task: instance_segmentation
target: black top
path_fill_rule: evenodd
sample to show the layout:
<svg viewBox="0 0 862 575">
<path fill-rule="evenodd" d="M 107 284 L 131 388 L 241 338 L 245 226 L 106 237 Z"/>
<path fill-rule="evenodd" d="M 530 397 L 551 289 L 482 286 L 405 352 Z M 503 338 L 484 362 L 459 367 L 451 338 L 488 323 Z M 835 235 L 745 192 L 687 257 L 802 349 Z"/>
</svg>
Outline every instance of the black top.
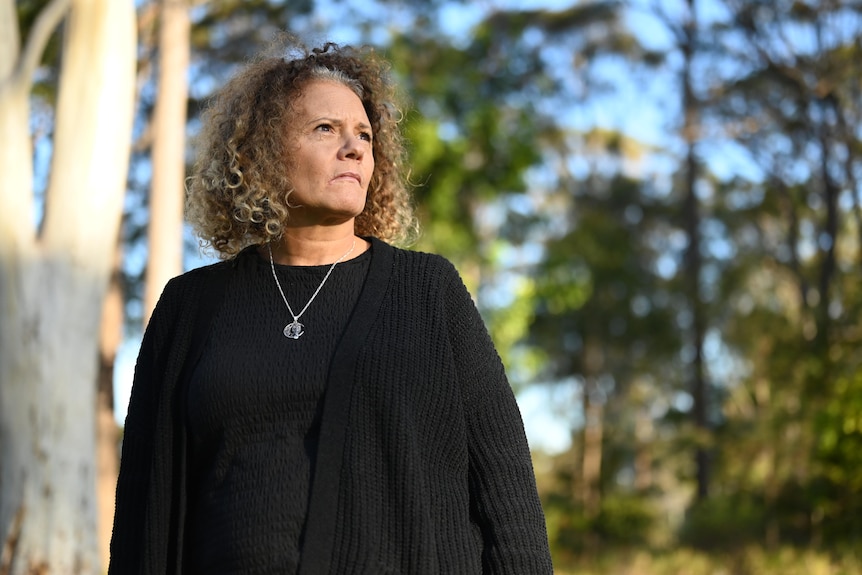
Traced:
<svg viewBox="0 0 862 575">
<path fill-rule="evenodd" d="M 484 574 L 545 575 L 553 572 L 542 510 L 537 494 L 527 441 L 515 399 L 485 326 L 454 267 L 442 257 L 396 249 L 372 238 L 371 259 L 366 279 L 342 337 L 338 340 L 328 372 L 317 456 L 313 473 L 300 566 L 302 575 Z M 237 262 L 225 262 L 187 273 L 168 283 L 149 323 L 139 355 L 124 434 L 109 574 L 114 575 L 161 575 L 182 573 L 188 528 L 189 502 L 196 495 L 189 490 L 185 393 L 210 326 L 207 320 L 219 307 L 218 287 L 239 273 Z M 315 326 L 309 315 L 306 324 L 310 336 Z"/>
<path fill-rule="evenodd" d="M 301 319 L 306 331 L 298 340 L 285 337 L 281 329 L 293 320 L 277 289 L 269 261 L 260 258 L 253 249 L 238 256 L 236 274 L 226 290 L 221 308 L 212 321 L 209 340 L 190 381 L 187 411 L 190 442 L 190 493 L 186 561 L 192 572 L 219 575 L 232 573 L 255 574 L 296 574 L 299 561 L 300 538 L 305 521 L 312 470 L 317 451 L 323 398 L 329 364 L 336 346 L 353 309 L 368 270 L 370 252 L 337 265 Z M 276 266 L 276 273 L 294 312 L 300 312 L 332 266 Z"/>
</svg>

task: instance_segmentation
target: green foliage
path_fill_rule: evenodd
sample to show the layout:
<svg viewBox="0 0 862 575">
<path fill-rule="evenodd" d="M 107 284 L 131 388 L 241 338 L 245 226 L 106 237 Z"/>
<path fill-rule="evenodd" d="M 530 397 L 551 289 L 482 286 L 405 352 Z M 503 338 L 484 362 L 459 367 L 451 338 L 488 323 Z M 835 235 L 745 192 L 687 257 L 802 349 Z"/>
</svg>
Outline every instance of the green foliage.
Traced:
<svg viewBox="0 0 862 575">
<path fill-rule="evenodd" d="M 715 433 L 705 434 L 685 423 L 691 414 L 680 385 L 691 368 L 689 343 L 678 333 L 690 324 L 690 311 L 682 303 L 686 246 L 678 241 L 685 221 L 679 204 L 681 176 L 665 194 L 658 193 L 647 169 L 641 179 L 622 177 L 620 136 L 582 137 L 591 162 L 586 175 L 576 178 L 565 172 L 558 180 L 556 193 L 568 201 L 564 233 L 549 238 L 536 278 L 536 309 L 528 341 L 547 356 L 545 376 L 581 385 L 590 377 L 613 379 L 598 397 L 606 406 L 602 478 L 603 499 L 613 498 L 627 488 L 614 479 L 632 468 L 636 410 L 644 404 L 655 414 L 654 468 L 667 467 L 667 473 L 652 485 L 659 493 L 684 497 L 693 473 L 691 460 L 679 455 L 696 447 L 709 447 L 713 490 L 706 499 L 691 506 L 678 536 L 682 542 L 735 554 L 733 573 L 778 571 L 789 563 L 736 555 L 754 542 L 859 546 L 862 457 L 859 320 L 862 303 L 859 278 L 862 229 L 858 176 L 862 167 L 858 109 L 862 101 L 858 84 L 862 9 L 847 3 L 748 2 L 724 5 L 727 13 L 699 27 L 696 64 L 711 73 L 695 76 L 694 92 L 705 122 L 695 151 L 704 168 L 697 181 L 701 269 L 697 291 L 707 331 L 706 374 L 711 386 L 709 419 Z M 586 551 L 577 539 L 597 537 L 598 524 L 559 521 L 559 540 L 573 556 Z M 711 173 L 713 150 L 725 138 L 749 165 L 730 175 Z M 646 159 L 671 160 L 674 172 L 685 175 L 685 158 L 666 150 L 645 149 Z M 667 59 L 638 60 L 638 50 L 629 50 L 627 65 L 638 71 Z M 643 382 L 642 404 L 625 391 L 635 381 Z M 665 100 L 681 101 L 680 84 L 667 85 Z M 685 24 L 663 17 L 671 32 L 682 33 Z M 579 471 L 574 469 L 568 484 L 575 493 Z M 565 512 L 552 503 L 554 521 Z M 625 216 L 640 212 L 637 224 Z M 569 148 L 556 141 L 562 157 Z"/>
<path fill-rule="evenodd" d="M 818 439 L 815 453 L 816 471 L 819 479 L 813 486 L 817 489 L 812 495 L 812 502 L 822 526 L 823 536 L 832 541 L 859 541 L 862 537 L 862 370 L 851 375 L 838 377 L 833 387 L 834 393 L 815 420 L 815 435 Z"/>
<path fill-rule="evenodd" d="M 543 502 L 546 512 L 546 519 L 553 556 L 561 560 L 575 561 L 577 557 L 591 553 L 598 549 L 625 549 L 643 546 L 649 547 L 654 542 L 657 519 L 655 510 L 645 498 L 627 494 L 616 494 L 603 500 L 601 510 L 595 518 L 588 518 L 581 507 L 574 505 L 570 497 L 560 494 L 553 494 L 546 497 Z"/>
<path fill-rule="evenodd" d="M 548 534 L 553 556 L 557 558 L 567 558 L 571 559 L 584 552 L 585 552 L 592 538 L 592 524 L 585 516 L 581 509 L 577 508 L 570 497 L 558 494 L 547 497 L 543 502 L 545 511 Z"/>
<path fill-rule="evenodd" d="M 841 376 L 834 383 L 832 396 L 817 419 L 817 435 L 819 439 L 817 447 L 819 458 L 824 466 L 824 474 L 837 483 L 846 485 L 849 492 L 862 494 L 862 428 L 862 370 L 849 376 Z"/>
<path fill-rule="evenodd" d="M 721 476 L 741 498 L 746 493 L 761 493 L 766 515 L 782 541 L 858 542 L 862 536 L 859 499 L 860 443 L 856 430 L 861 392 L 858 381 L 858 311 L 862 300 L 858 286 L 859 210 L 857 171 L 862 163 L 854 124 L 858 122 L 859 45 L 852 39 L 862 25 L 862 10 L 841 3 L 818 6 L 779 2 L 739 4 L 732 13 L 732 23 L 742 30 L 749 57 L 739 59 L 739 74 L 728 83 L 716 108 L 725 120 L 751 122 L 752 128 L 738 138 L 758 164 L 763 176 L 761 182 L 729 182 L 730 194 L 719 197 L 719 212 L 738 252 L 726 268 L 721 300 L 731 303 L 723 311 L 723 338 L 748 364 L 740 379 L 740 390 L 729 404 Z M 808 47 L 798 42 L 800 30 L 823 40 Z M 840 208 L 838 197 L 846 191 L 850 203 Z M 792 37 L 781 33 L 791 29 L 797 31 Z"/>
<path fill-rule="evenodd" d="M 595 521 L 593 528 L 594 532 L 599 535 L 604 543 L 610 546 L 645 546 L 650 544 L 656 522 L 655 511 L 647 498 L 629 494 L 617 493 L 603 498 L 601 509 Z"/>
<path fill-rule="evenodd" d="M 656 272 L 657 246 L 644 239 L 665 225 L 663 207 L 641 197 L 639 183 L 623 177 L 616 177 L 606 181 L 594 176 L 578 188 L 571 231 L 557 240 L 548 243 L 546 256 L 537 279 L 537 310 L 530 336 L 532 343 L 550 355 L 549 368 L 553 377 L 592 376 L 607 372 L 623 385 L 638 374 L 647 373 L 661 362 L 667 362 L 678 347 L 679 335 L 673 327 L 673 309 L 668 296 L 672 287 Z M 587 365 L 584 344 L 590 340 L 602 350 L 603 360 L 597 371 Z"/>
<path fill-rule="evenodd" d="M 714 496 L 691 507 L 688 511 L 686 519 L 679 536 L 681 543 L 700 549 L 711 551 L 736 549 L 745 547 L 748 542 L 762 540 L 765 532 L 765 511 L 761 502 L 750 496 L 736 494 L 728 497 Z"/>
<path fill-rule="evenodd" d="M 543 129 L 543 121 L 530 102 L 517 100 L 515 94 L 541 72 L 530 65 L 515 73 L 503 58 L 487 58 L 497 47 L 487 29 L 480 27 L 475 33 L 475 40 L 465 48 L 460 48 L 435 36 L 415 33 L 395 37 L 387 50 L 390 60 L 415 104 L 415 110 L 406 116 L 405 130 L 411 149 L 411 174 L 424 230 L 421 246 L 448 255 L 461 267 L 482 266 L 488 263 L 483 255 L 472 250 L 481 241 L 476 220 L 479 208 L 501 196 L 525 191 L 525 171 L 538 163 L 540 157 L 535 144 Z M 453 81 L 452 70 L 458 70 L 458 81 Z"/>
</svg>

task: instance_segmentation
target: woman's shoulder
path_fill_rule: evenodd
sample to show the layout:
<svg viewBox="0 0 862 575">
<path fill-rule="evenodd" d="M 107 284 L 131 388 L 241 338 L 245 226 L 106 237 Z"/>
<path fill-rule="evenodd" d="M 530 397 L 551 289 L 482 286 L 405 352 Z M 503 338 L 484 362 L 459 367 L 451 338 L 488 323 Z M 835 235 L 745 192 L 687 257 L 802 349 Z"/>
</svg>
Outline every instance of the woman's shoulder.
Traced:
<svg viewBox="0 0 862 575">
<path fill-rule="evenodd" d="M 402 273 L 434 274 L 449 278 L 459 275 L 457 270 L 450 260 L 440 254 L 392 246 L 377 240 L 382 249 L 389 249 L 393 251 L 395 263 L 398 270 Z"/>
<path fill-rule="evenodd" d="M 191 269 L 171 279 L 168 283 L 168 285 L 179 287 L 189 287 L 209 281 L 216 275 L 220 273 L 224 273 L 236 265 L 235 260 L 224 260 L 210 264 Z"/>
<path fill-rule="evenodd" d="M 232 268 L 236 265 L 234 260 L 225 260 L 192 269 L 172 278 L 164 287 L 160 300 L 174 304 L 187 305 L 197 301 L 208 287 L 224 279 Z"/>
<path fill-rule="evenodd" d="M 178 325 L 190 325 L 201 307 L 208 305 L 204 302 L 217 301 L 227 280 L 227 271 L 231 269 L 232 261 L 223 261 L 190 270 L 169 280 L 163 289 L 146 328 L 152 330 L 164 337 Z"/>
<path fill-rule="evenodd" d="M 449 259 L 439 254 L 415 250 L 393 247 L 393 262 L 391 276 L 392 286 L 399 286 L 391 293 L 410 298 L 418 298 L 422 300 L 433 300 L 448 305 L 453 305 L 452 302 L 472 302 L 472 298 L 459 271 Z"/>
</svg>

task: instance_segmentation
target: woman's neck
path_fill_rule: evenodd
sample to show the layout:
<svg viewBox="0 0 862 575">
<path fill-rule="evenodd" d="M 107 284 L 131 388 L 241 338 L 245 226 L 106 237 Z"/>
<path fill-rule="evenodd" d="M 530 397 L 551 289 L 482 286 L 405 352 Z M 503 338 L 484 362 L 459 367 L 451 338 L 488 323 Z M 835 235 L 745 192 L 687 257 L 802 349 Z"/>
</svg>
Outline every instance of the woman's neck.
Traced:
<svg viewBox="0 0 862 575">
<path fill-rule="evenodd" d="M 364 240 L 355 236 L 350 229 L 347 233 L 311 233 L 302 230 L 288 229 L 281 240 L 271 245 L 273 259 L 275 263 L 284 265 L 303 266 L 309 266 L 330 264 L 342 258 L 347 259 L 358 256 L 367 249 L 368 243 Z"/>
</svg>

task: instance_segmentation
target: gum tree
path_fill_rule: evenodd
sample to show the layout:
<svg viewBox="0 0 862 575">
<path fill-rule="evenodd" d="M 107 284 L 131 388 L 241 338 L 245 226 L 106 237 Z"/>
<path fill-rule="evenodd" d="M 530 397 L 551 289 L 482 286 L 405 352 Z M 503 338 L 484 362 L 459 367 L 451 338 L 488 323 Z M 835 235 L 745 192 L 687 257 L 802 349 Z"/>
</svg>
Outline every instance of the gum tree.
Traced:
<svg viewBox="0 0 862 575">
<path fill-rule="evenodd" d="M 95 483 L 95 386 L 98 346 L 98 326 L 122 210 L 133 111 L 135 66 L 135 14 L 133 2 L 113 0 L 54 0 L 43 3 L 23 43 L 16 13 L 27 4 L 5 0 L 0 1 L 0 192 L 0 360 L 0 531 L 3 543 L 0 572 L 14 575 L 24 573 L 98 573 Z M 53 122 L 50 171 L 41 202 L 35 202 L 34 153 L 30 131 L 31 89 L 45 46 L 59 24 L 63 24 L 62 65 Z"/>
</svg>

